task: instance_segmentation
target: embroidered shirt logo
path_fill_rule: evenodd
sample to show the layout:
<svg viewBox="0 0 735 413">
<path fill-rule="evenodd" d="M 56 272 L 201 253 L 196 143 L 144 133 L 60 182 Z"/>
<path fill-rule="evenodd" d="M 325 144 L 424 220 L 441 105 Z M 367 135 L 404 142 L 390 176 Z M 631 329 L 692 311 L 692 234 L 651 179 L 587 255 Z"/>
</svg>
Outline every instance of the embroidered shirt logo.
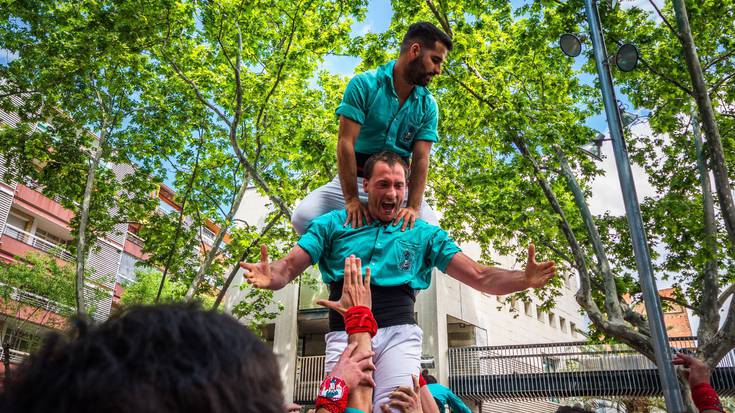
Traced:
<svg viewBox="0 0 735 413">
<path fill-rule="evenodd" d="M 403 271 L 410 271 L 414 260 L 414 252 L 408 249 L 404 249 L 401 253 L 401 261 L 399 264 L 399 269 Z"/>
<path fill-rule="evenodd" d="M 409 125 L 408 129 L 404 135 L 400 138 L 401 142 L 408 144 L 412 142 L 415 131 L 415 129 L 413 125 Z"/>
</svg>

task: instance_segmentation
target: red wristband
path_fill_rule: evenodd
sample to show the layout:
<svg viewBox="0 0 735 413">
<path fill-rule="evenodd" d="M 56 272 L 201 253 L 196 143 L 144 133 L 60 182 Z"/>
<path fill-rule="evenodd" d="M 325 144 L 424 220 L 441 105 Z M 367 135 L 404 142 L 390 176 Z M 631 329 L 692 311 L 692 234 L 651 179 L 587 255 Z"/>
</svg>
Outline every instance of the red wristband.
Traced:
<svg viewBox="0 0 735 413">
<path fill-rule="evenodd" d="M 341 378 L 327 376 L 320 385 L 319 392 L 315 403 L 317 411 L 321 408 L 328 410 L 331 413 L 343 413 L 347 407 L 349 388 Z"/>
<path fill-rule="evenodd" d="M 352 334 L 364 332 L 368 332 L 373 338 L 377 333 L 378 327 L 370 308 L 363 306 L 354 306 L 349 308 L 344 315 L 345 329 L 348 334 Z"/>
<path fill-rule="evenodd" d="M 420 374 L 419 377 L 419 386 L 422 387 L 426 386 L 427 384 L 423 376 L 423 375 Z"/>
<path fill-rule="evenodd" d="M 716 410 L 714 411 L 724 412 L 721 402 L 714 388 L 709 383 L 701 383 L 692 387 L 691 392 L 693 401 L 695 405 L 700 411 L 707 410 Z"/>
</svg>

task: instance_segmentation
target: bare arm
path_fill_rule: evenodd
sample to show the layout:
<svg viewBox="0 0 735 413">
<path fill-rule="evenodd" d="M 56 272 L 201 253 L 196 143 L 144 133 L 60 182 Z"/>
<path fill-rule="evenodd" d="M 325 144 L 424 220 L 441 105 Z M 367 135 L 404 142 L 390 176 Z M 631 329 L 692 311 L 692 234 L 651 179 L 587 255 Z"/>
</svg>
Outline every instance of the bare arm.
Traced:
<svg viewBox="0 0 735 413">
<path fill-rule="evenodd" d="M 433 142 L 427 141 L 417 141 L 414 143 L 411 163 L 411 171 L 408 184 L 408 195 L 407 206 L 419 211 L 422 203 L 423 195 L 425 190 L 427 177 L 429 166 L 429 161 L 430 153 Z"/>
<path fill-rule="evenodd" d="M 370 218 L 366 208 L 360 203 L 357 184 L 357 169 L 355 151 L 355 144 L 361 128 L 360 124 L 344 116 L 340 116 L 340 120 L 338 136 L 337 155 L 338 170 L 346 209 L 348 214 L 345 224 L 350 223 L 355 228 L 362 226 L 363 222 L 363 218 L 370 223 Z"/>
<path fill-rule="evenodd" d="M 446 267 L 445 273 L 479 291 L 496 295 L 503 295 L 531 288 L 537 288 L 545 285 L 555 272 L 554 261 L 538 263 L 535 260 L 535 249 L 532 243 L 529 247 L 529 255 L 526 267 L 523 271 L 510 270 L 494 267 L 488 267 L 480 264 L 460 252 L 455 255 Z"/>
<path fill-rule="evenodd" d="M 419 394 L 423 413 L 440 413 L 438 406 L 430 392 L 427 386 L 422 386 L 419 390 Z"/>
<path fill-rule="evenodd" d="M 396 224 L 403 218 L 402 231 L 407 228 L 412 229 L 415 221 L 418 218 L 426 185 L 429 163 L 429 158 L 430 152 L 433 142 L 420 140 L 415 142 L 413 146 L 411 169 L 408 185 L 408 195 L 406 208 L 402 208 L 397 215 L 393 222 Z"/>
<path fill-rule="evenodd" d="M 258 288 L 274 290 L 279 290 L 306 270 L 311 264 L 311 258 L 307 252 L 298 245 L 291 249 L 285 257 L 272 263 L 269 262 L 266 245 L 261 245 L 261 261 L 258 263 L 245 263 L 241 262 L 240 266 L 246 270 L 245 276 L 248 282 Z"/>
</svg>

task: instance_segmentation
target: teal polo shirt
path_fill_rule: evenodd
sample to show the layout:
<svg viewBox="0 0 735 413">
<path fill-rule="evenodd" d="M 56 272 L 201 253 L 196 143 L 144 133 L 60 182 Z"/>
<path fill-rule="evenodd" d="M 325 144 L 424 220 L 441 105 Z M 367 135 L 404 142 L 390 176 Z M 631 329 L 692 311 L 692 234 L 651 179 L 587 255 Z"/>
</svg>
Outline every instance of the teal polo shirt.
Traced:
<svg viewBox="0 0 735 413">
<path fill-rule="evenodd" d="M 436 102 L 430 91 L 425 87 L 417 85 L 401 107 L 399 109 L 399 100 L 394 87 L 393 76 L 394 60 L 376 69 L 359 74 L 352 78 L 347 87 L 342 101 L 336 110 L 336 114 L 346 117 L 360 124 L 361 128 L 355 144 L 355 152 L 372 154 L 387 150 L 394 152 L 406 159 L 411 156 L 413 143 L 418 140 L 437 142 L 438 108 Z"/>
<path fill-rule="evenodd" d="M 407 284 L 413 289 L 427 289 L 431 282 L 431 271 L 435 267 L 444 272 L 449 262 L 460 249 L 443 229 L 416 219 L 414 229 L 401 231 L 399 225 L 384 224 L 376 221 L 358 228 L 343 225 L 348 215 L 344 209 L 330 212 L 313 220 L 297 244 L 309 254 L 313 264 L 318 263 L 324 283 L 328 284 L 344 279 L 344 260 L 351 254 L 361 258 L 363 267 L 371 267 L 371 283 L 380 286 L 397 286 Z"/>
<path fill-rule="evenodd" d="M 450 410 L 454 413 L 471 413 L 471 411 L 464 403 L 461 399 L 448 388 L 440 384 L 433 383 L 435 384 L 427 384 L 427 387 L 438 405 L 440 412 L 445 412 L 445 405 L 449 404 Z"/>
</svg>

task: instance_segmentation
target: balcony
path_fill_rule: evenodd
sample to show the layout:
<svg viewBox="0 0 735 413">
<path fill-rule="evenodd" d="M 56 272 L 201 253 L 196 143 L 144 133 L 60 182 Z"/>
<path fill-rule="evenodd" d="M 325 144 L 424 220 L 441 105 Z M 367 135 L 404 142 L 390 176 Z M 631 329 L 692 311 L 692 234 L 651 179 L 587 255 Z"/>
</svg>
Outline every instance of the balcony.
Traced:
<svg viewBox="0 0 735 413">
<path fill-rule="evenodd" d="M 65 261 L 72 262 L 74 257 L 70 252 L 58 245 L 29 233 L 9 224 L 6 224 L 3 232 L 3 236 L 18 242 L 49 254 Z M 22 247 L 7 245 L 3 241 L 2 249 L 16 255 L 21 255 L 28 250 Z"/>
</svg>

